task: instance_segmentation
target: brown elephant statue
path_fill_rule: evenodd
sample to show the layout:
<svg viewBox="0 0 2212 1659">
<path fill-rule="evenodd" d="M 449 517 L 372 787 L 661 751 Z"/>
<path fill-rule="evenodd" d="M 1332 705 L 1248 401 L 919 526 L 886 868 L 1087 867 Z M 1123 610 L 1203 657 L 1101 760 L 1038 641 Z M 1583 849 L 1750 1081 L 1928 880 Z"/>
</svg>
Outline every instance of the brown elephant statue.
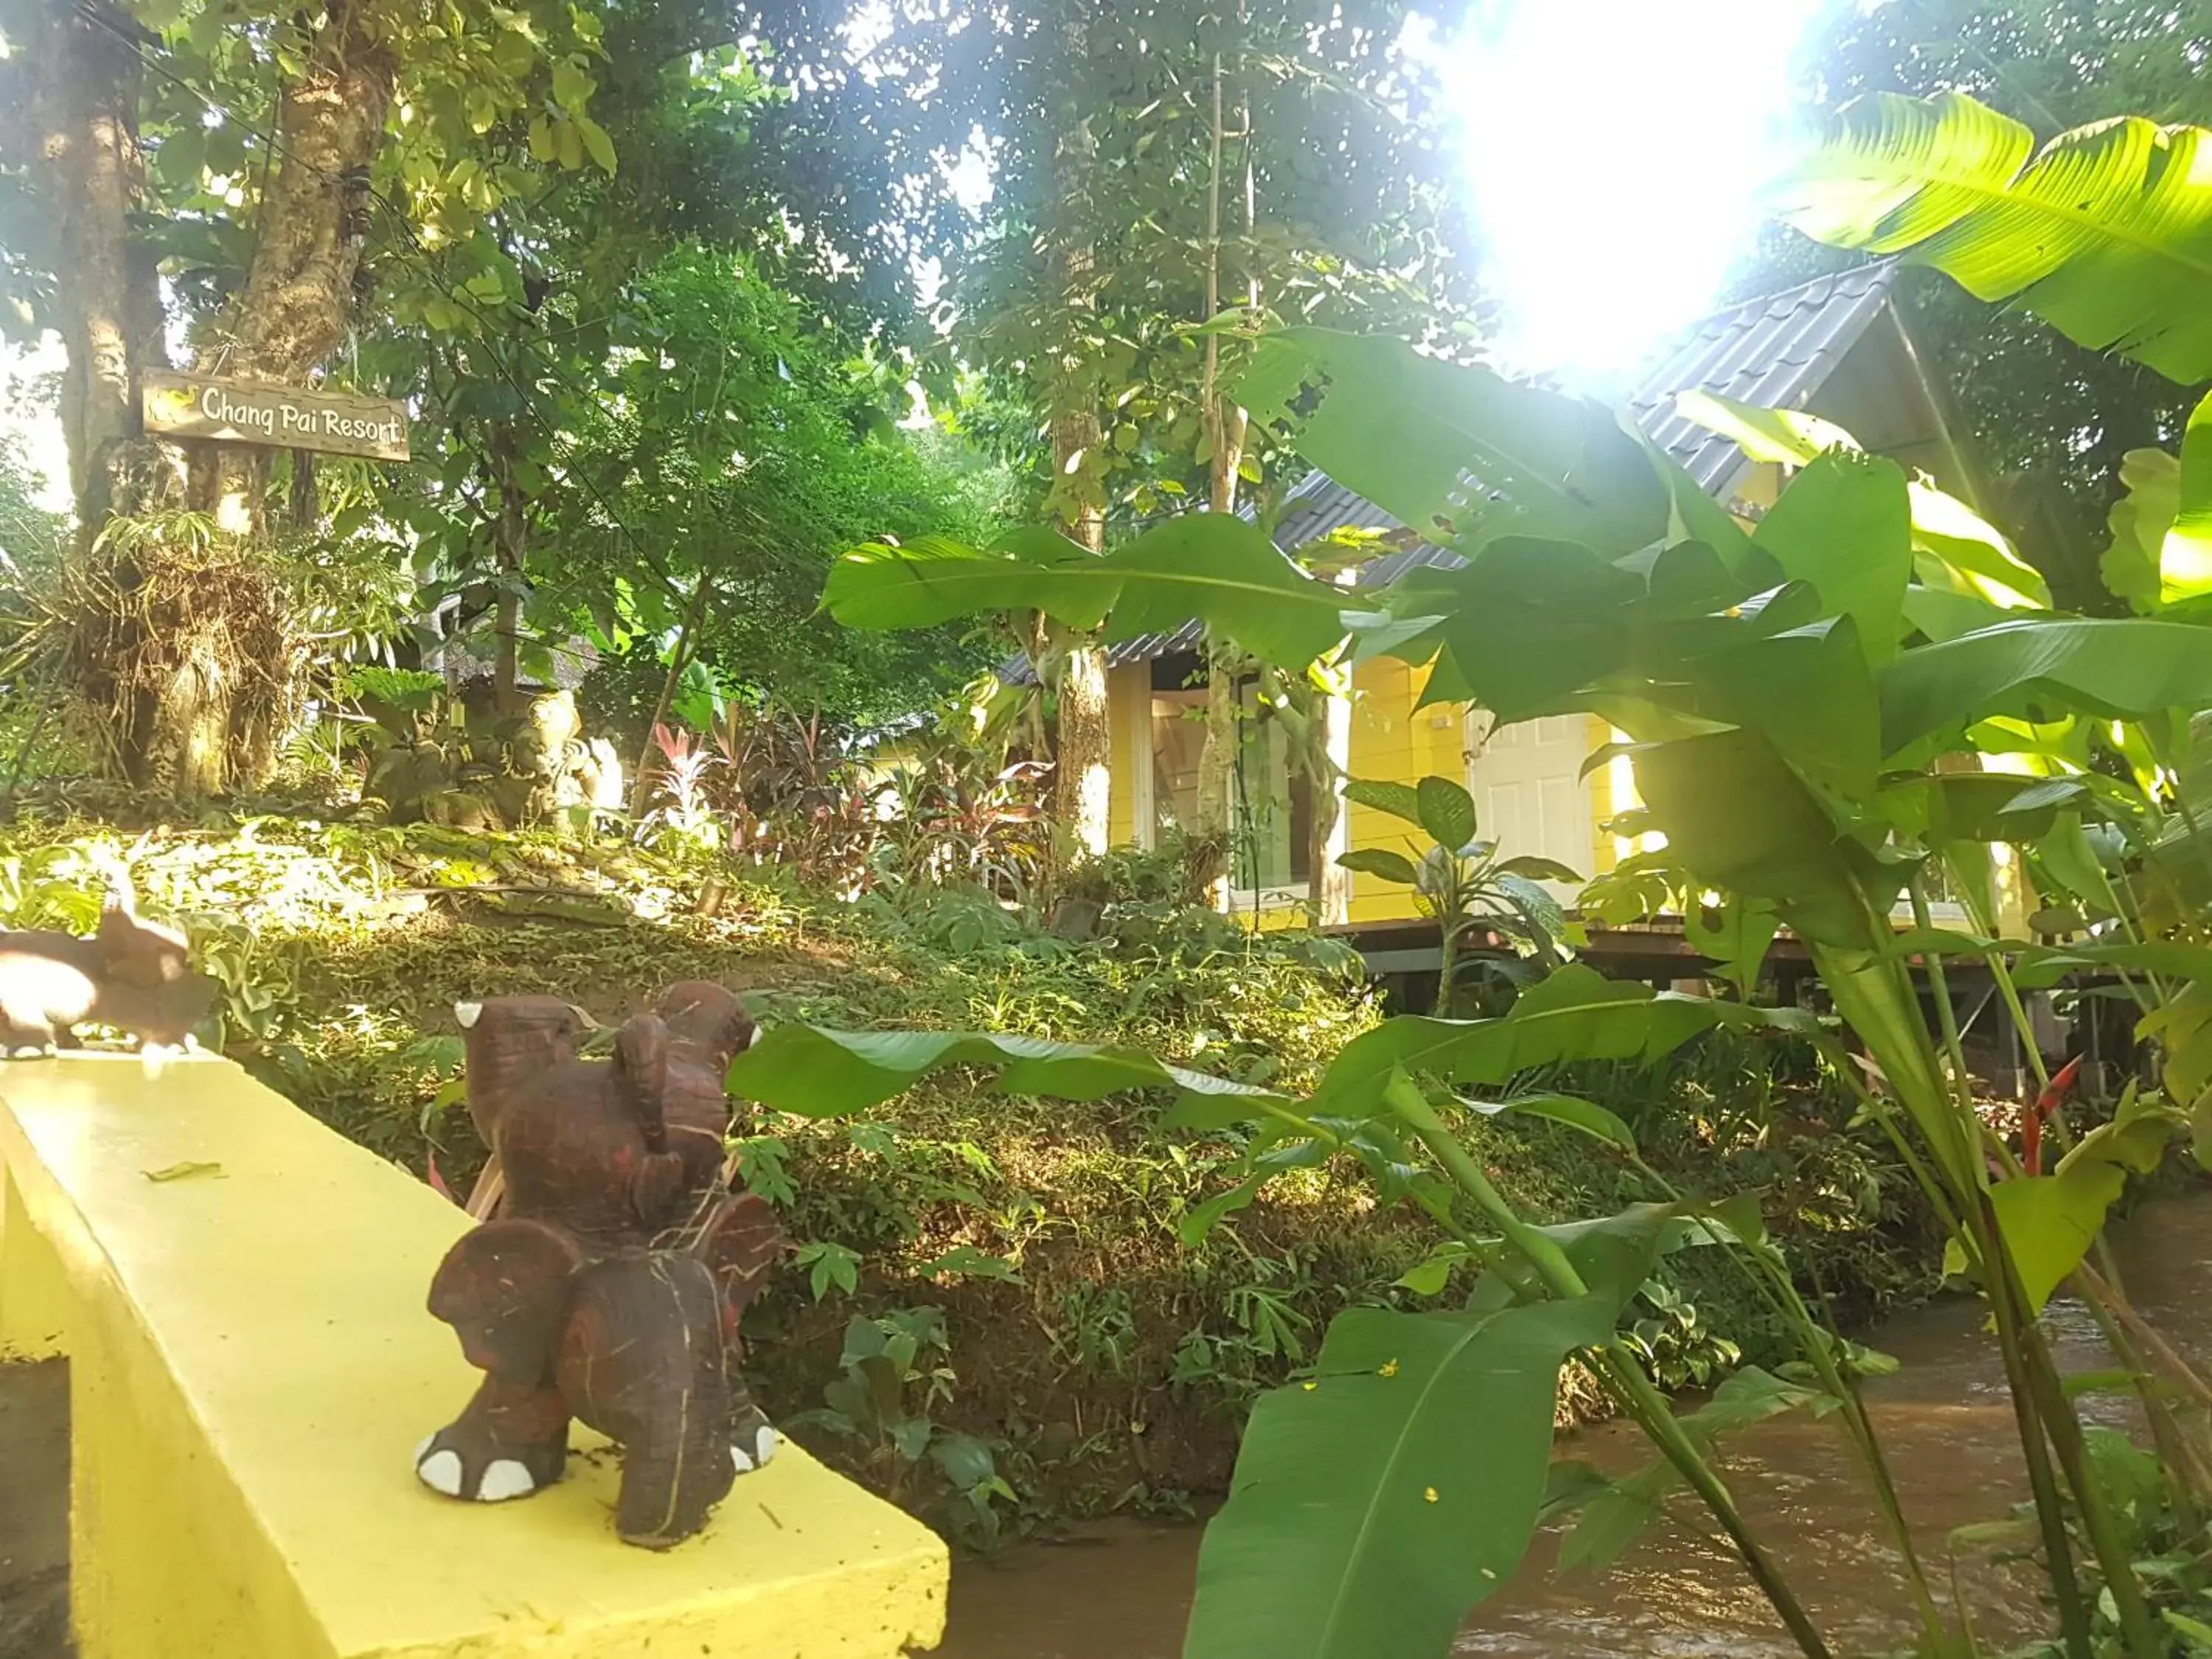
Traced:
<svg viewBox="0 0 2212 1659">
<path fill-rule="evenodd" d="M 497 1163 L 504 1190 L 499 1213 L 507 1218 L 556 1222 L 593 1247 L 643 1246 L 686 1218 L 720 1171 L 721 1134 L 679 1126 L 673 1139 L 663 1109 L 668 1079 L 683 1073 L 690 1042 L 678 1043 L 657 1013 L 638 1014 L 618 1029 L 611 1060 L 583 1060 L 575 1052 L 585 1026 L 578 1012 L 550 997 L 502 997 L 456 1006 L 466 1036 L 470 1112 Z"/>
<path fill-rule="evenodd" d="M 443 1260 L 430 1291 L 429 1311 L 457 1330 L 466 1358 L 486 1376 L 459 1419 L 416 1448 L 416 1471 L 427 1486 L 452 1497 L 489 1502 L 528 1496 L 561 1478 L 571 1418 L 605 1434 L 624 1449 L 616 1527 L 625 1542 L 664 1549 L 697 1532 L 736 1479 L 772 1458 L 778 1437 L 750 1399 L 738 1370 L 738 1323 L 781 1247 L 780 1229 L 766 1201 L 747 1194 L 720 1198 L 682 1249 L 623 1249 L 595 1256 L 575 1234 L 556 1224 L 521 1218 L 490 1222 L 463 1237 Z"/>
</svg>

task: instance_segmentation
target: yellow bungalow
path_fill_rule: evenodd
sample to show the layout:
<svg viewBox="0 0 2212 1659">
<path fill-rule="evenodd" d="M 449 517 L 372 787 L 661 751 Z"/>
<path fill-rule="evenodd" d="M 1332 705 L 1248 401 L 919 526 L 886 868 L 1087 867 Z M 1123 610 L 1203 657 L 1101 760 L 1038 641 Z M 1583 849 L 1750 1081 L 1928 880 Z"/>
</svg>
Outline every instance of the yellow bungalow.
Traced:
<svg viewBox="0 0 2212 1659">
<path fill-rule="evenodd" d="M 1893 270 L 1879 265 L 1824 278 L 1721 312 L 1687 329 L 1647 362 L 1626 400 L 1640 423 L 1711 495 L 1749 523 L 1776 499 L 1782 471 L 1674 413 L 1677 395 L 1695 388 L 1755 404 L 1814 412 L 1849 429 L 1869 448 L 1921 469 L 1970 501 L 1975 495 L 1945 411 L 1892 298 Z M 1475 797 L 1483 836 L 1510 854 L 1540 854 L 1587 875 L 1608 870 L 1632 848 L 1604 827 L 1636 799 L 1631 763 L 1618 757 L 1583 777 L 1584 762 L 1616 734 L 1583 715 L 1539 720 L 1492 732 L 1484 711 L 1467 706 L 1416 707 L 1426 671 L 1382 659 L 1357 668 L 1351 696 L 1329 708 L 1331 755 L 1349 777 L 1410 782 L 1431 773 L 1464 780 Z M 1196 624 L 1117 645 L 1109 655 L 1113 842 L 1147 848 L 1170 826 L 1190 821 L 1195 804 L 1205 672 Z M 1311 785 L 1288 768 L 1284 733 L 1263 719 L 1246 723 L 1231 809 L 1237 849 L 1231 908 L 1265 922 L 1306 914 L 1315 872 L 1307 867 Z M 1454 562 L 1352 492 L 1316 474 L 1292 492 L 1276 533 L 1282 547 L 1300 547 L 1347 526 L 1383 532 L 1397 546 L 1360 574 L 1363 584 L 1384 584 L 1418 564 Z M 1407 890 L 1372 877 L 1334 869 L 1323 872 L 1322 921 L 1367 932 L 1417 915 Z M 1352 848 L 1407 848 L 1407 826 L 1385 814 L 1356 804 L 1339 815 L 1329 861 Z"/>
</svg>

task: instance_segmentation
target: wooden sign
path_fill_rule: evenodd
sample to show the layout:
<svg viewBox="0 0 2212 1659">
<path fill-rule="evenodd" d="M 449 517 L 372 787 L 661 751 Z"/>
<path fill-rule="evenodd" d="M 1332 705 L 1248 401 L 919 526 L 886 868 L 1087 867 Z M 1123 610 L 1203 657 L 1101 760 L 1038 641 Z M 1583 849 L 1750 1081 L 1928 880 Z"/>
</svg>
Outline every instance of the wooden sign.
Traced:
<svg viewBox="0 0 2212 1659">
<path fill-rule="evenodd" d="M 400 402 L 353 394 L 169 373 L 147 373 L 141 376 L 142 417 L 147 431 L 183 437 L 289 447 L 398 461 L 410 459 L 405 407 Z"/>
</svg>

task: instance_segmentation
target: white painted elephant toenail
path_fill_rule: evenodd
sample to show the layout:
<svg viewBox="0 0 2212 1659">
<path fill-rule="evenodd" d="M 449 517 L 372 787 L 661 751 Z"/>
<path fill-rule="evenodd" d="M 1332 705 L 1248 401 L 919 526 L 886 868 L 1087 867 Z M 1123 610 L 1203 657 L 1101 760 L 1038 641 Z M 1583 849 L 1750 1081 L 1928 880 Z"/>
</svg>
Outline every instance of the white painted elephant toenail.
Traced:
<svg viewBox="0 0 2212 1659">
<path fill-rule="evenodd" d="M 733 1443 L 731 1449 L 733 1466 L 738 1474 L 749 1473 L 766 1465 L 773 1457 L 780 1444 L 779 1437 L 772 1427 L 763 1425 L 757 1431 L 751 1450 Z"/>
<path fill-rule="evenodd" d="M 448 1497 L 459 1497 L 463 1468 L 459 1455 L 450 1449 L 442 1449 L 432 1454 L 417 1464 L 418 1477 L 426 1484 Z"/>
<path fill-rule="evenodd" d="M 498 1502 L 530 1494 L 537 1489 L 535 1480 L 522 1463 L 513 1460 L 501 1459 L 491 1462 L 480 1480 L 476 1496 L 479 1502 Z"/>
<path fill-rule="evenodd" d="M 435 1437 L 435 1433 L 423 1437 L 416 1445 L 410 1455 L 410 1461 L 419 1467 L 424 1456 L 430 1448 Z"/>
</svg>

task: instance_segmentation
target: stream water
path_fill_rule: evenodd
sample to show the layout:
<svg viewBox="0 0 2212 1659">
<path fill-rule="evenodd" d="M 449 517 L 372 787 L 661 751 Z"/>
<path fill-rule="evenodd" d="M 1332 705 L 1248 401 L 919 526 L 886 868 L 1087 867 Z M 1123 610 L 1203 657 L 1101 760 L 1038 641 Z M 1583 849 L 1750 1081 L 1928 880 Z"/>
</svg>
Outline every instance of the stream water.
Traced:
<svg viewBox="0 0 2212 1659">
<path fill-rule="evenodd" d="M 1455 1643 L 1455 1653 L 1524 1659 L 1777 1659 L 1796 1652 L 1735 1559 L 1698 1526 L 1703 1513 L 1679 1501 L 1668 1522 L 1650 1531 L 1606 1576 L 1553 1574 L 1556 1538 L 1541 1538 L 1514 1585 L 1478 1610 Z M 1197 1527 L 1125 1522 L 1097 1528 L 1062 1544 L 1026 1546 L 994 1562 L 964 1562 L 955 1571 L 945 1659 L 1178 1659 L 1200 1535 Z M 1869 1387 L 1869 1402 L 1931 1577 L 1948 1573 L 1947 1535 L 1966 1523 L 2003 1519 L 2025 1493 L 2008 1396 L 1977 1303 L 1950 1297 L 1891 1322 L 1869 1340 L 1903 1363 L 1901 1373 Z M 1880 1653 L 1910 1636 L 1901 1571 L 1835 1427 L 1792 1417 L 1772 1419 L 1729 1443 L 1723 1461 L 1731 1488 L 1838 1653 Z M 2212 1350 L 2212 1188 L 2148 1204 L 2115 1231 L 2115 1248 L 2133 1300 L 2179 1351 L 2202 1362 Z M 2045 1626 L 2033 1571 L 1993 1565 L 1985 1548 L 1961 1550 L 1958 1577 L 1979 1637 L 1995 1650 L 2038 1634 Z M 2063 1367 L 2080 1371 L 2110 1363 L 2084 1310 L 2061 1299 L 2046 1316 Z M 1578 1434 L 1572 1451 L 1613 1470 L 1632 1467 L 1646 1455 L 1634 1430 L 1614 1424 Z M 2083 1407 L 2092 1419 L 2123 1424 L 2127 1408 L 2112 1395 L 2095 1395 Z"/>
</svg>

